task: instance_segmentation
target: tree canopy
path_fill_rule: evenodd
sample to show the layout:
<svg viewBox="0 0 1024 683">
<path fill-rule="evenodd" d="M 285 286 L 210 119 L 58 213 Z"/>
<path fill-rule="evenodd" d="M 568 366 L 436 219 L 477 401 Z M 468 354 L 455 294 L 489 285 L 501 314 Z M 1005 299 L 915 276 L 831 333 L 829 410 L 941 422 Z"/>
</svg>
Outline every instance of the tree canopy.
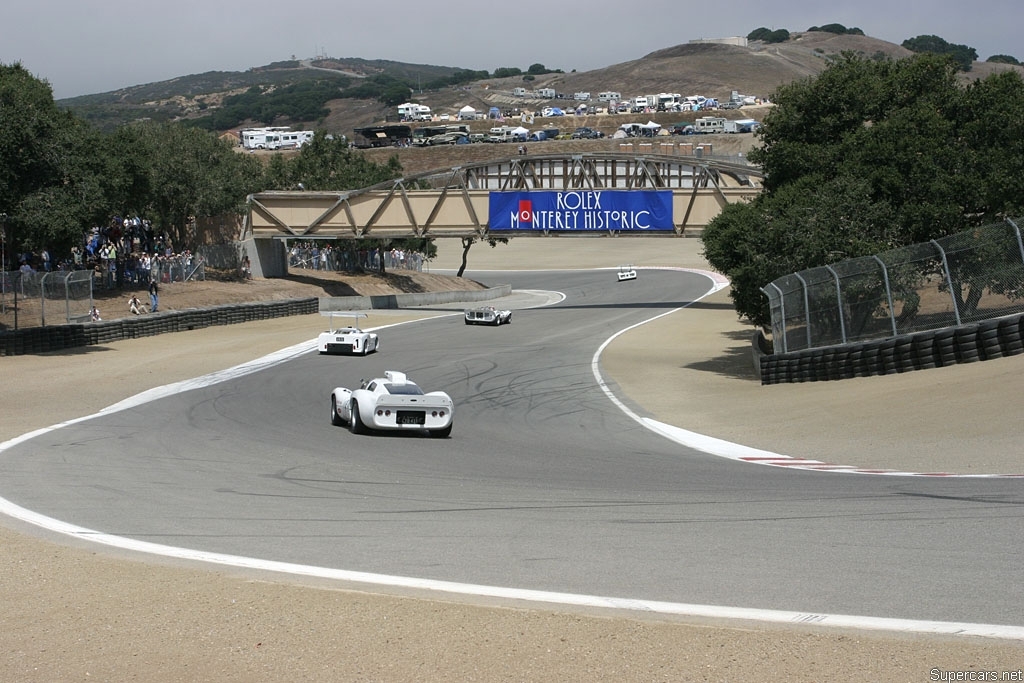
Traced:
<svg viewBox="0 0 1024 683">
<path fill-rule="evenodd" d="M 381 166 L 350 150 L 344 138 L 333 139 L 319 132 L 293 159 L 276 154 L 266 166 L 259 158 L 241 153 L 211 132 L 178 124 L 145 122 L 124 126 L 111 133 L 103 133 L 55 105 L 49 85 L 28 73 L 20 64 L 0 66 L 0 213 L 7 214 L 8 249 L 51 250 L 55 255 L 69 252 L 91 226 L 105 226 L 114 215 L 136 215 L 149 219 L 157 230 L 168 234 L 176 245 L 186 239 L 191 219 L 242 212 L 247 195 L 265 189 L 295 189 L 300 182 L 310 189 L 352 189 L 373 185 L 402 175 L 396 158 Z M 310 93 L 318 87 L 312 83 L 308 86 Z"/>
<path fill-rule="evenodd" d="M 757 133 L 764 145 L 750 152 L 750 161 L 762 165 L 765 191 L 750 203 L 727 206 L 704 230 L 704 251 L 711 265 L 731 278 L 733 302 L 739 314 L 761 326 L 771 321 L 762 287 L 782 275 L 962 231 L 1022 210 L 1024 199 L 1019 186 L 1024 170 L 1024 82 L 1016 72 L 1007 71 L 962 87 L 956 79 L 957 65 L 946 56 L 922 55 L 902 60 L 869 60 L 847 53 L 818 76 L 781 87 L 772 99 L 776 104 Z"/>
<path fill-rule="evenodd" d="M 973 48 L 966 45 L 949 43 L 937 35 L 921 35 L 904 40 L 901 46 L 916 53 L 928 53 L 951 56 L 961 70 L 967 72 L 971 70 L 973 62 L 978 59 L 977 51 Z"/>
</svg>

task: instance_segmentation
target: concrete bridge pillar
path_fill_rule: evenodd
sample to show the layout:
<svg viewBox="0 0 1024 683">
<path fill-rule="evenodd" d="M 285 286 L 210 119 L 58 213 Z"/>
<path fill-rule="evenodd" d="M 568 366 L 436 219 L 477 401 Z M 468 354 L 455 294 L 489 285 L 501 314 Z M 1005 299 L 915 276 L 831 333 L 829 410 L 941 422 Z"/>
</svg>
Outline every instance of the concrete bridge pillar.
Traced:
<svg viewBox="0 0 1024 683">
<path fill-rule="evenodd" d="M 284 277 L 288 274 L 288 263 L 286 246 L 284 240 L 271 238 L 250 238 L 241 243 L 242 259 L 248 255 L 252 276 L 265 278 Z"/>
</svg>

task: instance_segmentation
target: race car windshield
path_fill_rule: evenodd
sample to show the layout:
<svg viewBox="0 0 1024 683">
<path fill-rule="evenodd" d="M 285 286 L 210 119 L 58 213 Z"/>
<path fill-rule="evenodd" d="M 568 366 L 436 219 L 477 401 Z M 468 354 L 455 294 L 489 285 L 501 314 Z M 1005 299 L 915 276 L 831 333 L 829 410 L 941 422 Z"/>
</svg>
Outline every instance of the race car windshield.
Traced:
<svg viewBox="0 0 1024 683">
<path fill-rule="evenodd" d="M 384 386 L 390 394 L 397 395 L 422 395 L 423 393 L 421 389 L 417 385 L 412 383 L 398 384 L 394 384 L 386 383 Z"/>
</svg>

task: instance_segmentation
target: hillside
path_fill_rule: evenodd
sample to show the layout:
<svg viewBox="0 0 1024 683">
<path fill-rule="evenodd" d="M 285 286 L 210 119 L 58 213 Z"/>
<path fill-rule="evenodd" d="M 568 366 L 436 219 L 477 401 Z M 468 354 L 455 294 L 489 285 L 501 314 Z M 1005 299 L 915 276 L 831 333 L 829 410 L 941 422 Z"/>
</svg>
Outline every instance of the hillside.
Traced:
<svg viewBox="0 0 1024 683">
<path fill-rule="evenodd" d="M 885 56 L 900 58 L 913 54 L 899 45 L 866 36 L 807 32 L 795 33 L 786 43 L 768 44 L 753 40 L 745 47 L 711 43 L 687 43 L 651 52 L 643 58 L 590 71 L 539 75 L 526 83 L 522 76 L 476 81 L 461 85 L 415 93 L 411 99 L 431 107 L 435 114 L 454 114 L 466 104 L 485 111 L 490 107 L 537 109 L 552 102 L 512 96 L 514 87 L 550 87 L 561 93 L 587 92 L 618 91 L 625 97 L 661 92 L 675 92 L 727 100 L 733 90 L 758 97 L 770 97 L 779 86 L 820 73 L 832 57 L 847 52 L 870 58 Z M 376 77 L 400 78 L 408 82 L 423 83 L 457 73 L 458 67 L 406 64 L 381 60 L 323 58 L 280 62 L 240 72 L 210 72 L 58 102 L 95 123 L 107 127 L 136 119 L 177 120 L 204 116 L 216 109 L 227 95 L 242 93 L 255 85 L 271 88 L 301 81 L 336 76 L 341 87 Z M 351 136 L 354 128 L 382 123 L 395 109 L 372 99 L 338 99 L 326 103 L 330 113 L 320 121 L 275 121 L 275 124 L 314 128 Z M 1015 69 L 1024 74 L 1023 67 L 977 62 L 964 79 L 980 78 L 1000 70 Z"/>
</svg>

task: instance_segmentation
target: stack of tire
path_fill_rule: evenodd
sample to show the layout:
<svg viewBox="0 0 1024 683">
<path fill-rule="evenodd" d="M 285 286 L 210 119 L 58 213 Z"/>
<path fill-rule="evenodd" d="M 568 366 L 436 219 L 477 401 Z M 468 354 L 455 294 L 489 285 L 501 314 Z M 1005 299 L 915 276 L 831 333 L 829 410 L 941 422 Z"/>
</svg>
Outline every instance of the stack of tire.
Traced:
<svg viewBox="0 0 1024 683">
<path fill-rule="evenodd" d="M 831 380 L 899 373 L 994 359 L 1024 353 L 1024 313 L 960 326 L 898 336 L 880 340 L 832 346 L 782 354 L 767 354 L 759 358 L 762 384 L 772 384 Z"/>
</svg>

